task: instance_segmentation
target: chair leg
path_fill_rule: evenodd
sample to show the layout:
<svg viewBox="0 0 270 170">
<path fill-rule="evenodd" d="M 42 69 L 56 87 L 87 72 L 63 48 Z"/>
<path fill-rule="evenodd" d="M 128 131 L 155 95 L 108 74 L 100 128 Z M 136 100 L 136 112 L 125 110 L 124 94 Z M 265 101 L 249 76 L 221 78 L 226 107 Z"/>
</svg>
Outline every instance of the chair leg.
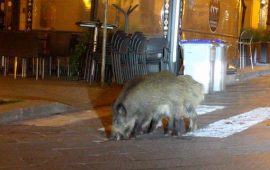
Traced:
<svg viewBox="0 0 270 170">
<path fill-rule="evenodd" d="M 25 67 L 24 74 L 25 72 L 25 77 L 27 77 L 27 59 L 25 59 Z"/>
<path fill-rule="evenodd" d="M 257 63 L 257 48 L 254 48 L 254 52 L 253 63 L 255 66 Z"/>
<path fill-rule="evenodd" d="M 44 79 L 45 73 L 44 74 L 45 70 L 44 67 L 45 69 L 45 58 L 42 58 L 42 69 L 41 67 L 42 71 L 42 79 Z"/>
<path fill-rule="evenodd" d="M 5 58 L 6 57 L 2 56 L 1 61 L 1 66 L 4 67 Z"/>
<path fill-rule="evenodd" d="M 57 58 L 57 76 L 59 79 L 60 75 L 60 58 Z"/>
<path fill-rule="evenodd" d="M 97 66 L 94 60 L 93 59 L 91 65 L 90 70 L 89 81 L 90 85 L 91 85 L 95 78 L 96 66 Z"/>
<path fill-rule="evenodd" d="M 15 56 L 14 63 L 14 79 L 16 79 L 17 75 L 17 62 L 18 58 L 19 57 Z"/>
<path fill-rule="evenodd" d="M 52 73 L 52 57 L 50 55 L 49 60 L 49 74 L 51 77 Z"/>
<path fill-rule="evenodd" d="M 39 76 L 42 76 L 42 60 L 43 62 L 42 58 L 40 58 L 39 63 Z"/>
<path fill-rule="evenodd" d="M 38 80 L 39 72 L 39 59 L 40 58 L 36 57 L 36 80 Z"/>
<path fill-rule="evenodd" d="M 240 44 L 240 54 L 239 59 L 240 69 L 244 68 L 243 67 L 243 54 L 242 53 L 243 45 Z"/>
<path fill-rule="evenodd" d="M 22 78 L 26 77 L 26 58 L 22 58 Z"/>
<path fill-rule="evenodd" d="M 70 76 L 70 71 L 69 58 L 67 58 L 67 76 Z"/>
<path fill-rule="evenodd" d="M 32 61 L 32 75 L 35 75 L 35 70 L 36 66 L 34 65 L 36 64 L 35 61 L 36 63 L 35 58 L 33 58 Z"/>
<path fill-rule="evenodd" d="M 4 56 L 4 76 L 8 75 L 7 74 L 7 57 Z"/>
<path fill-rule="evenodd" d="M 252 52 L 251 45 L 249 45 L 250 55 L 250 59 L 252 70 L 253 68 L 253 61 L 252 58 L 253 60 Z"/>
<path fill-rule="evenodd" d="M 21 69 L 22 67 L 21 73 L 22 71 L 22 78 L 24 78 L 24 66 L 25 68 L 24 63 L 24 58 L 22 58 L 22 65 Z"/>
<path fill-rule="evenodd" d="M 243 62 L 242 65 L 244 69 L 246 65 L 246 56 L 245 51 L 245 47 L 244 45 L 242 50 L 243 56 Z"/>
</svg>

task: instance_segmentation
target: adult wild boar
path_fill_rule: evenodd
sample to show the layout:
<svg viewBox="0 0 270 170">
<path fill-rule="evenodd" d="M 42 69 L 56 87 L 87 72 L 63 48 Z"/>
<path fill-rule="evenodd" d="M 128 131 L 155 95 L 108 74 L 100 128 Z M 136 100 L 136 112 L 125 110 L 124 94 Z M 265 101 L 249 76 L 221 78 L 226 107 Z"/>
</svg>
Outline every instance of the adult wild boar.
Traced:
<svg viewBox="0 0 270 170">
<path fill-rule="evenodd" d="M 197 115 L 195 108 L 203 99 L 203 86 L 194 80 L 189 76 L 179 76 L 177 77 L 173 74 L 164 70 L 163 72 L 155 73 L 133 79 L 127 82 L 119 96 L 113 105 L 112 109 L 113 113 L 112 134 L 112 138 L 117 140 L 122 139 L 128 139 L 130 136 L 154 130 L 156 125 L 162 118 L 167 117 L 169 118 L 169 124 L 166 131 L 172 130 L 172 133 L 177 135 L 181 133 L 182 122 L 185 118 L 190 120 L 190 129 L 192 130 L 196 128 L 197 120 Z"/>
</svg>

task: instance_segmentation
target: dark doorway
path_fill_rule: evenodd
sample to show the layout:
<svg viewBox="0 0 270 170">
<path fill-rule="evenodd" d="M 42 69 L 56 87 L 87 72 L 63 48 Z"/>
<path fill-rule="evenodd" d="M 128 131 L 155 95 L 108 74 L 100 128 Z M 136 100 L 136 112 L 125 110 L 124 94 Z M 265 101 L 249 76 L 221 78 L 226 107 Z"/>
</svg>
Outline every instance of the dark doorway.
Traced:
<svg viewBox="0 0 270 170">
<path fill-rule="evenodd" d="M 5 0 L 0 0 L 0 30 L 3 30 L 5 26 L 4 27 L 5 23 L 4 25 L 5 19 L 4 21 L 5 17 Z"/>
<path fill-rule="evenodd" d="M 19 29 L 19 25 L 20 9 L 20 1 L 16 0 L 0 0 L 1 6 L 2 9 L 1 9 L 4 16 L 3 18 L 4 24 L 4 29 L 7 30 L 17 30 Z"/>
<path fill-rule="evenodd" d="M 20 1 L 18 0 L 13 0 L 12 13 L 12 22 L 11 20 L 12 26 L 11 25 L 12 29 L 13 30 L 19 30 L 20 14 Z"/>
</svg>

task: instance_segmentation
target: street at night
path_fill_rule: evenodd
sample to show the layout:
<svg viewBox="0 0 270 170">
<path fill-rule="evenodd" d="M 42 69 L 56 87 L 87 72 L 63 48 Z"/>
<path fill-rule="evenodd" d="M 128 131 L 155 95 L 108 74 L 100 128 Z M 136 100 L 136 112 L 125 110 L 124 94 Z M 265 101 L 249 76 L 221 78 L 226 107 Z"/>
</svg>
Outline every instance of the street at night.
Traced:
<svg viewBox="0 0 270 170">
<path fill-rule="evenodd" d="M 64 86 L 64 82 L 58 81 L 53 81 L 55 87 L 59 85 L 63 86 L 66 92 L 77 86 L 78 91 L 89 90 L 93 96 L 88 98 L 89 101 L 80 97 L 81 103 L 88 103 L 89 107 L 76 104 L 74 96 L 69 94 L 69 100 L 57 99 L 66 103 L 74 103 L 73 107 L 80 108 L 80 111 L 49 116 L 41 118 L 24 121 L 19 121 L 0 126 L 0 169 L 205 169 L 209 170 L 214 169 L 246 169 L 269 169 L 270 165 L 270 142 L 270 119 L 267 119 L 254 125 L 243 131 L 234 133 L 224 138 L 187 136 L 177 137 L 165 136 L 161 128 L 158 129 L 151 134 L 145 134 L 134 139 L 119 141 L 108 141 L 108 137 L 111 125 L 111 107 L 110 103 L 119 91 L 119 87 L 115 87 L 115 90 L 111 90 L 112 86 L 105 94 L 112 99 L 103 100 L 98 97 L 104 95 L 105 88 L 96 88 L 84 86 L 75 83 L 67 82 Z M 270 106 L 270 87 L 270 76 L 262 76 L 227 86 L 225 92 L 218 92 L 205 96 L 205 100 L 202 105 L 211 107 L 216 106 L 224 106 L 224 108 L 211 112 L 200 115 L 198 119 L 198 130 L 206 128 L 209 124 L 260 108 L 264 108 L 265 114 L 269 114 Z M 7 97 L 12 97 L 12 95 L 25 95 L 23 91 L 32 90 L 32 95 L 25 97 L 31 102 L 37 101 L 47 97 L 39 95 L 44 90 L 48 95 L 53 89 L 49 89 L 48 82 L 44 85 L 40 84 L 43 81 L 38 81 L 27 86 L 24 84 L 35 80 L 10 80 L 4 82 L 2 78 L 1 87 L 7 90 L 1 94 Z M 17 81 L 25 86 L 24 90 L 19 90 L 16 94 L 7 89 L 17 88 L 18 84 L 8 84 L 13 81 Z M 60 93 L 60 88 L 56 88 L 55 93 Z M 36 95 L 35 100 L 30 99 Z M 95 103 L 91 106 L 91 100 Z M 61 94 L 68 95 L 62 91 Z"/>
</svg>

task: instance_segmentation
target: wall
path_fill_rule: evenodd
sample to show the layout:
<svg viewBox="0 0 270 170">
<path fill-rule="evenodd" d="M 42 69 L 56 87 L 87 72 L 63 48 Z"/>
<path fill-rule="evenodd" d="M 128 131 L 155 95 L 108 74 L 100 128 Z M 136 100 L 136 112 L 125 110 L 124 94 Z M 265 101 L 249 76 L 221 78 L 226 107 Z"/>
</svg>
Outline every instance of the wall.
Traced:
<svg viewBox="0 0 270 170">
<path fill-rule="evenodd" d="M 265 11 L 261 10 L 261 5 L 260 7 L 261 0 L 245 0 L 246 8 L 247 6 L 246 13 L 244 27 L 247 28 L 251 28 L 258 29 L 256 28 L 265 29 L 266 27 L 267 14 L 268 4 L 270 2 L 266 1 L 267 3 L 265 7 Z M 264 13 L 261 13 L 262 12 Z"/>
<path fill-rule="evenodd" d="M 251 13 L 252 22 L 251 25 L 252 28 L 258 28 L 260 15 L 260 0 L 252 0 Z"/>
<path fill-rule="evenodd" d="M 227 59 L 229 64 L 234 64 L 234 62 L 238 61 L 238 46 L 237 42 L 240 31 L 241 21 L 241 3 L 239 3 L 239 0 L 207 0 L 185 0 L 183 8 L 183 19 L 182 23 L 183 27 L 183 31 L 182 38 L 185 39 L 218 39 L 226 41 L 229 44 L 228 57 Z M 212 31 L 209 26 L 210 24 L 209 18 L 210 16 L 209 11 L 211 1 L 215 2 L 219 1 L 219 15 L 216 30 Z"/>
<path fill-rule="evenodd" d="M 242 15 L 241 8 L 241 4 L 239 0 L 187 0 L 183 0 L 183 10 L 182 31 L 183 29 L 182 39 L 220 39 L 228 42 L 230 46 L 229 51 L 228 60 L 233 62 L 234 60 L 238 60 L 238 45 L 237 43 L 240 30 Z M 133 5 L 139 4 L 139 6 L 130 16 L 129 28 L 129 32 L 140 31 L 150 36 L 163 35 L 162 24 L 162 17 L 163 1 L 157 0 L 132 0 L 134 1 L 124 0 L 120 1 L 114 0 L 110 0 L 109 9 L 109 23 L 116 23 L 117 13 L 111 3 L 115 3 L 127 10 L 130 5 L 135 6 Z M 209 13 L 210 2 L 215 3 L 219 1 L 219 7 L 220 5 L 219 13 L 218 22 L 216 30 L 212 31 L 210 30 Z M 104 5 L 101 0 L 99 3 L 99 8 L 98 17 L 102 22 L 104 15 Z M 124 23 L 123 16 L 124 15 L 120 14 L 120 29 L 124 29 Z"/>
</svg>

